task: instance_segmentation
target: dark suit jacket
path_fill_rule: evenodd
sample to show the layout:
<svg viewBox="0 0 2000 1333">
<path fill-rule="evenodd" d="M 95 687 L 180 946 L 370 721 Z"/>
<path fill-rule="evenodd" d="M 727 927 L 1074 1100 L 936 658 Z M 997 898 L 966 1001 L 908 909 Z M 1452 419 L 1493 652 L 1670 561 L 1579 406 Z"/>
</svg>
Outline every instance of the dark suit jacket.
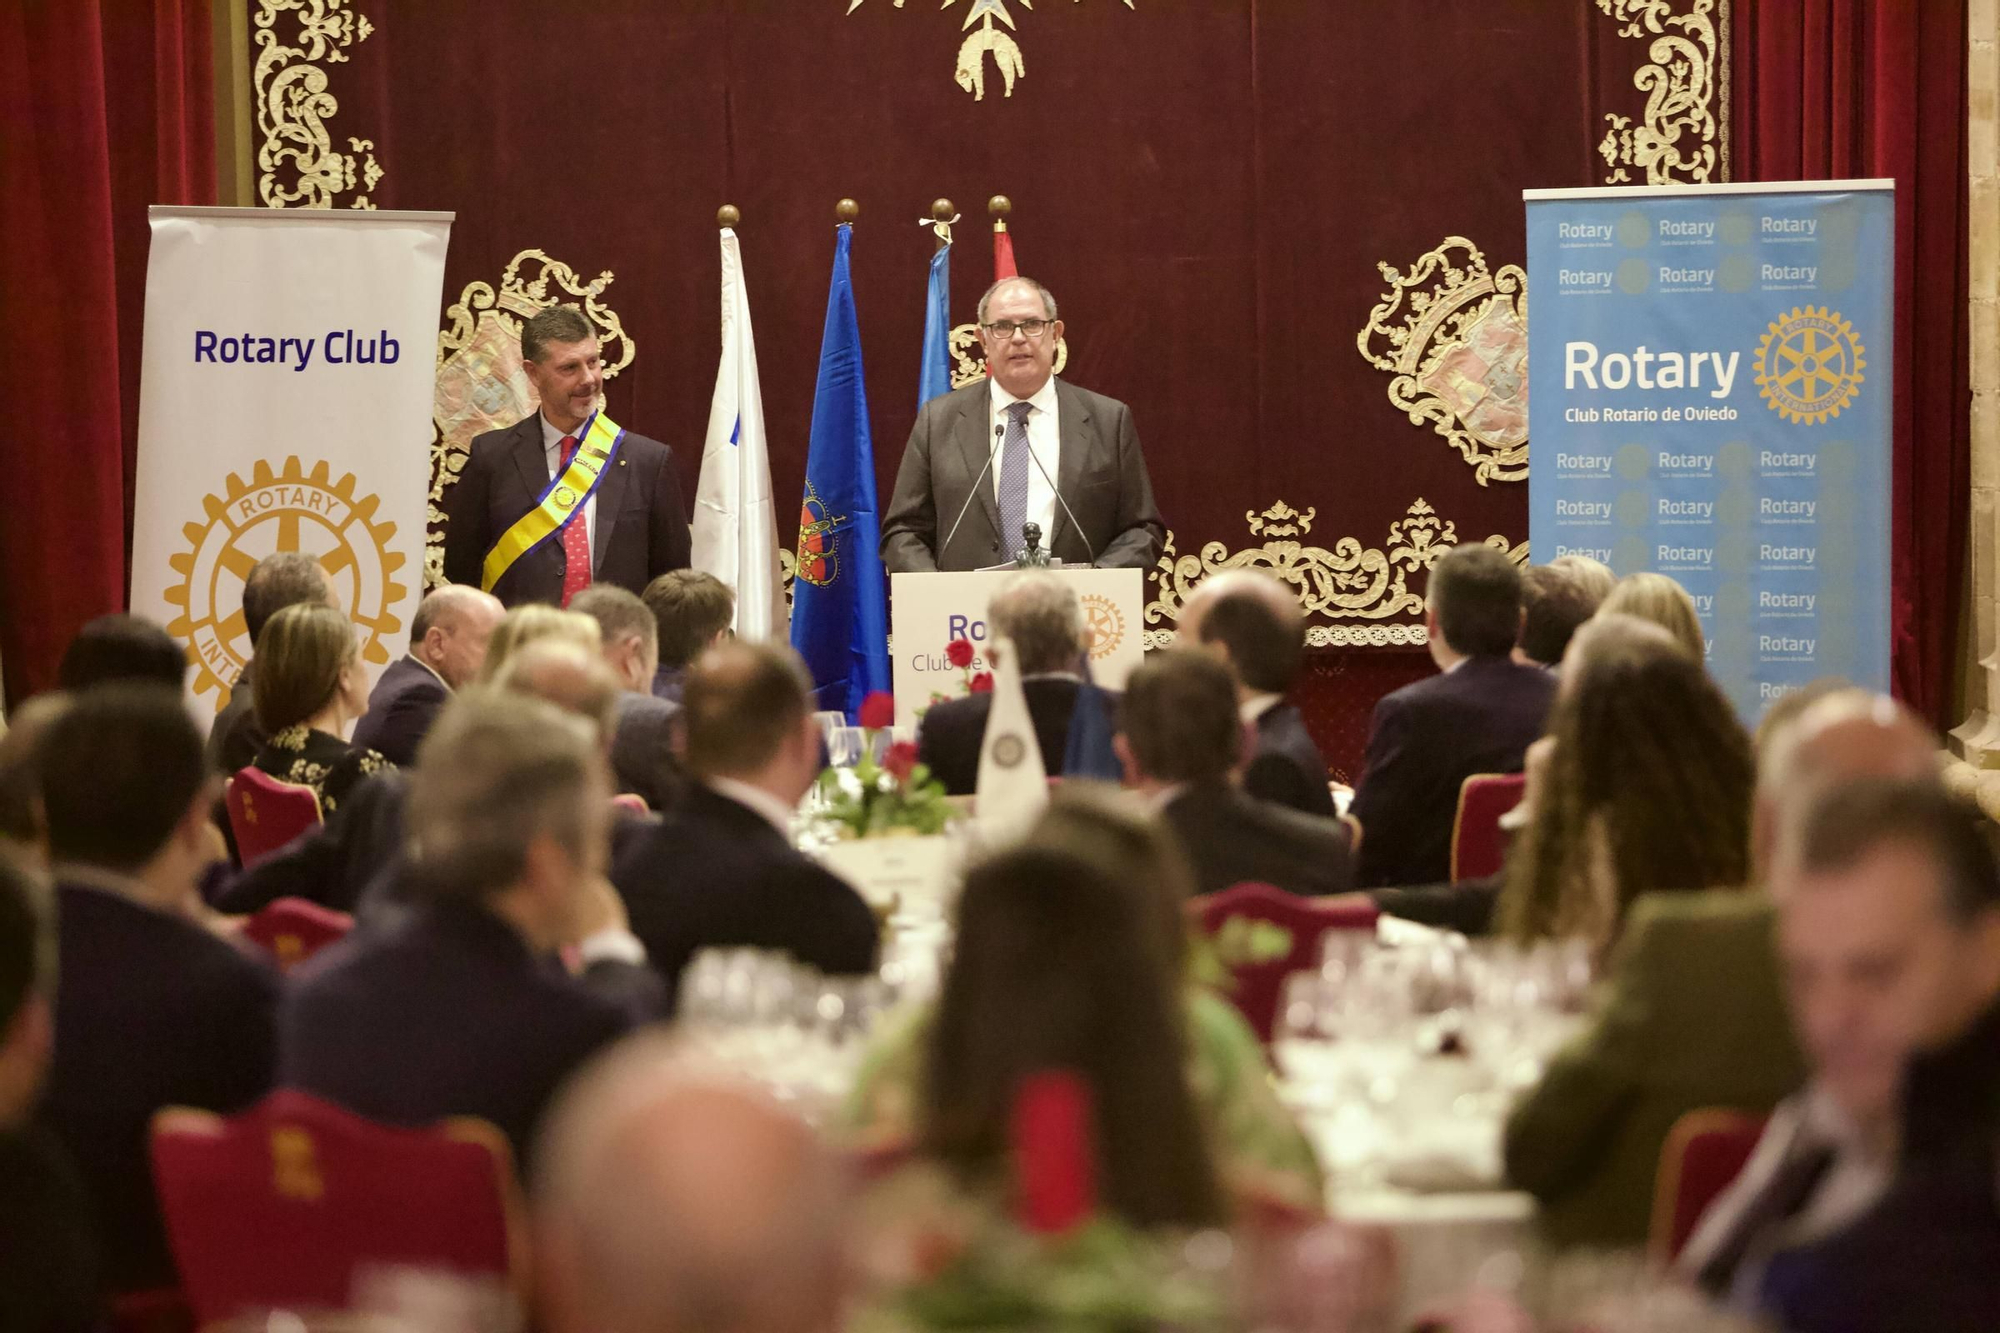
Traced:
<svg viewBox="0 0 2000 1333">
<path fill-rule="evenodd" d="M 989 382 L 983 380 L 923 404 L 906 447 L 882 530 L 881 555 L 889 572 L 972 570 L 1006 562 L 1021 545 L 1021 533 L 1000 534 L 993 473 L 985 462 L 994 449 Z M 1058 502 L 1052 532 L 1044 535 L 1043 546 L 1065 562 L 1112 568 L 1153 568 L 1166 536 L 1129 410 L 1123 403 L 1056 380 L 1060 450 L 1054 483 L 1076 518 L 1073 524 Z M 948 548 L 940 550 L 983 468 L 985 475 Z"/>
<path fill-rule="evenodd" d="M 1227 782 L 1191 784 L 1163 807 L 1162 818 L 1179 840 L 1195 871 L 1197 892 L 1208 895 L 1245 882 L 1262 882 L 1299 895 L 1316 896 L 1348 892 L 1354 886 L 1347 828 L 1336 819 L 1309 815 L 1250 795 Z"/>
<path fill-rule="evenodd" d="M 655 576 L 690 564 L 690 531 L 679 480 L 668 445 L 627 431 L 614 464 L 605 472 L 596 494 L 595 520 L 591 538 L 595 581 L 639 593 Z M 539 411 L 514 426 L 476 436 L 460 479 L 446 493 L 445 577 L 451 582 L 480 587 L 484 560 L 495 542 L 533 507 L 550 482 Z M 531 602 L 560 602 L 566 564 L 562 539 L 556 534 L 522 556 L 491 591 L 508 607 Z"/>
<path fill-rule="evenodd" d="M 386 669 L 371 693 L 367 711 L 356 725 L 353 735 L 354 745 L 373 749 L 398 767 L 414 767 L 417 749 L 438 713 L 450 699 L 450 691 L 432 670 L 408 654 Z"/>
<path fill-rule="evenodd" d="M 659 826 L 618 858 L 612 880 L 625 899 L 632 931 L 641 939 L 672 996 L 677 998 L 680 974 L 696 951 L 706 948 L 748 947 L 779 950 L 826 973 L 857 974 L 874 969 L 880 935 L 872 912 L 852 888 L 799 851 L 757 812 L 699 783 L 691 783 L 677 807 Z"/>
<path fill-rule="evenodd" d="M 992 698 L 991 694 L 974 694 L 932 705 L 923 715 L 919 731 L 919 757 L 950 795 L 966 795 L 976 791 L 979 761 Z M 1026 679 L 1023 688 L 1046 771 L 1051 777 L 1062 773 L 1072 717 L 1082 682 L 1060 676 Z M 1116 699 L 1109 700 L 1114 716 Z"/>
<path fill-rule="evenodd" d="M 1319 749 L 1311 739 L 1297 706 L 1281 700 L 1256 718 L 1256 746 L 1243 778 L 1244 790 L 1257 797 L 1306 813 L 1331 818 L 1337 814 L 1331 795 L 1328 770 Z"/>
<path fill-rule="evenodd" d="M 386 923 L 357 932 L 295 975 L 278 1023 L 281 1081 L 384 1123 L 417 1126 L 458 1114 L 485 1118 L 506 1133 L 520 1162 L 527 1163 L 541 1114 L 564 1079 L 598 1050 L 631 1028 L 638 1017 L 628 1005 L 535 956 L 512 926 L 476 904 L 426 901 Z"/>
<path fill-rule="evenodd" d="M 652 810 L 665 811 L 675 802 L 683 783 L 681 765 L 674 751 L 674 740 L 680 725 L 680 706 L 645 693 L 625 692 L 621 696 L 610 756 L 618 790 L 642 796 Z"/>
<path fill-rule="evenodd" d="M 0 1132 L 0 1329 L 30 1333 L 92 1333 L 107 1326 L 101 1320 L 98 1248 L 91 1224 L 89 1201 L 74 1164 L 46 1130 L 30 1126 Z"/>
<path fill-rule="evenodd" d="M 163 1106 L 182 1105 L 234 1114 L 260 1099 L 272 1086 L 275 1051 L 273 1023 L 281 985 L 275 972 L 183 917 L 152 909 L 110 891 L 67 883 L 58 887 L 59 968 L 55 1006 L 56 1046 L 40 1119 L 62 1142 L 80 1173 L 95 1210 L 109 1287 L 115 1290 L 172 1283 L 174 1272 L 159 1219 L 148 1154 L 149 1118 Z"/>
<path fill-rule="evenodd" d="M 1555 675 L 1538 666 L 1517 664 L 1503 656 L 1466 659 L 1458 668 L 1406 686 L 1381 699 L 1375 707 L 1364 772 L 1350 810 L 1363 827 L 1359 880 L 1363 887 L 1437 884 L 1449 879 L 1450 846 L 1460 787 L 1472 774 L 1516 772 L 1522 768 L 1525 748 L 1541 735 L 1557 684 Z"/>
</svg>

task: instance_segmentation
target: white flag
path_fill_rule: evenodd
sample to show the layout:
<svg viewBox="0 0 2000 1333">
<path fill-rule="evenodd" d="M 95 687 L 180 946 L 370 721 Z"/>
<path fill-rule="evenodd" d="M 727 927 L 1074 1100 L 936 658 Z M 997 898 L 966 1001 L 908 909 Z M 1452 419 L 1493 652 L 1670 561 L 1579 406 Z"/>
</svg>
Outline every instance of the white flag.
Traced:
<svg viewBox="0 0 2000 1333">
<path fill-rule="evenodd" d="M 696 496 L 692 532 L 692 565 L 726 582 L 736 594 L 734 628 L 739 636 L 759 641 L 783 636 L 785 628 L 777 623 L 781 587 L 776 524 L 756 355 L 738 239 L 731 228 L 721 229 L 721 351 Z"/>
<path fill-rule="evenodd" d="M 1011 640 L 996 639 L 987 654 L 994 662 L 994 686 L 981 750 L 974 809 L 982 827 L 995 844 L 1022 837 L 1048 801 L 1046 769 L 1025 694 L 1017 657 Z"/>
</svg>

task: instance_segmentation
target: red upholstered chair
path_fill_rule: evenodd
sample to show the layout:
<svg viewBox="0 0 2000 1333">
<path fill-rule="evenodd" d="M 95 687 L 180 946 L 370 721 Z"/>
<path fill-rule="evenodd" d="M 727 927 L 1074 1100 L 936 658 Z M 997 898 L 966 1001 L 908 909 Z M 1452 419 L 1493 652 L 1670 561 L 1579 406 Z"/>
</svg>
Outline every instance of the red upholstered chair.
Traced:
<svg viewBox="0 0 2000 1333">
<path fill-rule="evenodd" d="M 380 1126 L 298 1091 L 280 1090 L 241 1115 L 226 1119 L 186 1108 L 165 1108 L 152 1121 L 152 1161 L 164 1218 L 189 1305 L 203 1327 L 262 1310 L 339 1311 L 347 1308 L 356 1274 L 378 1265 L 445 1271 L 463 1278 L 491 1278 L 521 1294 L 526 1270 L 520 1199 L 506 1142 L 497 1129 L 481 1120 L 450 1120 L 423 1131 Z"/>
<path fill-rule="evenodd" d="M 322 949 L 344 938 L 354 925 L 352 916 L 300 898 L 288 897 L 275 900 L 249 918 L 243 926 L 243 936 L 269 952 L 282 970 L 289 971 Z"/>
<path fill-rule="evenodd" d="M 1189 913 L 1200 925 L 1219 961 L 1228 969 L 1231 979 L 1230 997 L 1262 1041 L 1269 1043 L 1284 978 L 1293 972 L 1315 968 L 1323 935 L 1330 930 L 1372 930 L 1380 913 L 1370 902 L 1325 903 L 1286 892 L 1268 884 L 1246 883 L 1189 902 Z"/>
<path fill-rule="evenodd" d="M 1673 1126 L 1663 1146 L 1656 1182 L 1649 1239 L 1650 1252 L 1662 1263 L 1669 1263 L 1679 1255 L 1707 1208 L 1740 1174 L 1764 1130 L 1766 1116 L 1725 1108 L 1701 1108 L 1683 1115 Z"/>
<path fill-rule="evenodd" d="M 1520 804 L 1525 788 L 1525 775 L 1517 774 L 1474 774 L 1462 782 L 1453 829 L 1451 849 L 1450 876 L 1452 881 L 1483 878 L 1502 870 L 1508 838 L 1500 825 L 1500 818 Z"/>
<path fill-rule="evenodd" d="M 247 869 L 266 858 L 302 833 L 323 821 L 318 795 L 309 787 L 280 781 L 249 765 L 229 779 L 224 798 L 241 863 Z"/>
</svg>

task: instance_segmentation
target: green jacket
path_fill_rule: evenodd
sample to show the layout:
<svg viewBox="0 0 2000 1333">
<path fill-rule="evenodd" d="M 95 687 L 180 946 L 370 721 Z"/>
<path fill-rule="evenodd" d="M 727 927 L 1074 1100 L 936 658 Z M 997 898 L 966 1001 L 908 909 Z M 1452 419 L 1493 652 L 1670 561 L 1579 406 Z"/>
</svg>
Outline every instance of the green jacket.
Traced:
<svg viewBox="0 0 2000 1333">
<path fill-rule="evenodd" d="M 1538 1197 L 1545 1236 L 1556 1245 L 1618 1246 L 1642 1243 L 1647 1237 L 1660 1152 L 1674 1121 L 1689 1111 L 1710 1106 L 1765 1112 L 1804 1081 L 1806 1070 L 1792 1038 L 1774 947 L 1775 908 L 1761 891 L 1713 891 L 1648 895 L 1634 903 L 1611 960 L 1590 1026 L 1552 1060 L 1540 1083 L 1511 1111 L 1504 1138 L 1508 1182 Z"/>
</svg>

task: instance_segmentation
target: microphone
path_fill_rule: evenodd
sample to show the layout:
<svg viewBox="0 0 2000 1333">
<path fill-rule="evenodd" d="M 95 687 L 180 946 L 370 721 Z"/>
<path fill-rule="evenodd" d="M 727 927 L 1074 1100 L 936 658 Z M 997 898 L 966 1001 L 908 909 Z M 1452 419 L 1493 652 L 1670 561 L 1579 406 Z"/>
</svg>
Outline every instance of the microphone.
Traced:
<svg viewBox="0 0 2000 1333">
<path fill-rule="evenodd" d="M 1089 557 L 1089 567 L 1095 567 L 1095 549 L 1088 535 L 1071 510 L 1059 487 L 1031 448 L 1029 452 L 1035 463 L 1037 468 L 1048 482 L 1055 497 L 1071 523 L 1084 543 Z M 1053 554 L 1052 543 L 1049 553 Z"/>
<path fill-rule="evenodd" d="M 963 503 L 945 540 L 934 555 L 941 561 L 972 502 L 977 496 L 984 478 L 991 469 L 994 458 L 1004 439 L 1004 423 L 996 423 L 994 430 L 994 443 L 989 452 L 988 457 Z"/>
</svg>

